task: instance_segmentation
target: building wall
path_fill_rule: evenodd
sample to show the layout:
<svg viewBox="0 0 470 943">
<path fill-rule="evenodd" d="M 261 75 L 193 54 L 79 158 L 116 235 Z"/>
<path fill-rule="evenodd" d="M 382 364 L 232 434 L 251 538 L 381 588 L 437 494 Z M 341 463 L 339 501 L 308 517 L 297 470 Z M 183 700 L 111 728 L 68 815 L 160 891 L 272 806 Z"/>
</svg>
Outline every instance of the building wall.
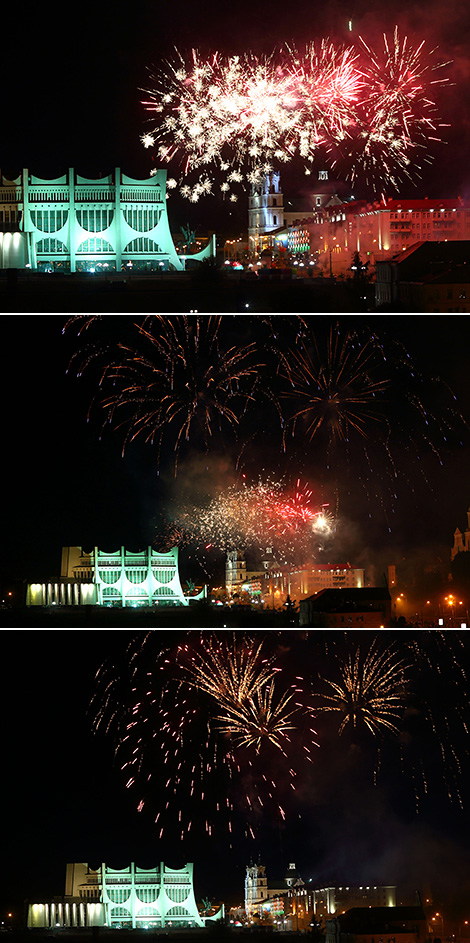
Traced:
<svg viewBox="0 0 470 943">
<path fill-rule="evenodd" d="M 62 547 L 61 564 L 61 577 L 86 579 L 92 577 L 93 565 L 93 556 L 89 553 L 85 553 L 80 546 Z"/>
<path fill-rule="evenodd" d="M 26 264 L 27 252 L 27 243 L 25 235 L 18 230 L 0 231 L 0 269 L 17 268 L 24 268 Z"/>
<path fill-rule="evenodd" d="M 65 579 L 60 578 L 52 581 L 31 583 L 27 585 L 26 594 L 26 606 L 77 606 L 96 605 L 98 601 L 97 587 L 91 580 Z"/>
<path fill-rule="evenodd" d="M 84 554 L 81 547 L 62 548 L 61 573 L 72 573 L 49 582 L 27 584 L 26 606 L 44 606 L 55 605 L 78 606 L 88 605 L 117 606 L 189 605 L 189 598 L 184 595 L 179 577 L 178 562 L 178 548 L 174 547 L 168 553 L 161 553 L 150 547 L 140 552 L 126 551 L 123 546 L 117 551 L 109 553 L 96 548 L 89 554 Z M 205 598 L 206 592 L 204 588 L 193 600 Z"/>
<path fill-rule="evenodd" d="M 52 929 L 58 927 L 71 927 L 82 928 L 100 926 L 105 925 L 105 907 L 100 901 L 86 901 L 79 898 L 64 897 L 62 898 L 54 898 L 50 901 L 29 903 L 27 915 L 27 927 L 33 929 Z"/>
<path fill-rule="evenodd" d="M 159 170 L 148 179 L 140 180 L 129 177 L 116 168 L 114 174 L 95 180 L 83 178 L 70 169 L 66 175 L 50 180 L 34 177 L 26 168 L 14 182 L 3 179 L 0 188 L 0 230 L 15 224 L 17 232 L 0 232 L 0 267 L 5 268 L 13 266 L 70 271 L 127 271 L 133 266 L 153 270 L 170 269 L 183 270 L 186 262 L 176 253 L 169 227 L 166 196 L 166 170 Z M 214 256 L 214 240 L 210 239 L 208 247 L 191 257 L 192 261 Z"/>
<path fill-rule="evenodd" d="M 75 893 L 44 903 L 29 903 L 27 925 L 31 928 L 52 928 L 58 926 L 84 927 L 88 926 L 133 927 L 203 926 L 203 921 L 198 912 L 193 890 L 193 864 L 188 862 L 182 869 L 171 869 L 162 862 L 153 869 L 138 868 L 134 863 L 123 869 L 114 869 L 104 864 L 97 870 L 90 869 L 87 864 L 67 864 L 66 889 Z"/>
<path fill-rule="evenodd" d="M 183 594 L 178 571 L 178 548 L 174 547 L 167 553 L 159 553 L 150 547 L 145 551 L 135 553 L 126 551 L 124 547 L 113 553 L 102 552 L 96 547 L 94 553 L 94 580 L 97 586 L 98 604 L 103 605 L 132 606 L 162 604 L 188 605 L 188 600 Z"/>
<path fill-rule="evenodd" d="M 301 598 L 311 595 L 327 588 L 362 588 L 364 584 L 364 569 L 349 566 L 333 565 L 313 565 L 298 568 L 290 567 L 273 568 L 261 581 L 261 588 L 262 596 L 275 597 L 277 603 L 286 601 L 287 595 L 299 602 Z"/>
<path fill-rule="evenodd" d="M 337 628 L 341 629 L 386 628 L 390 626 L 391 614 L 391 602 L 378 603 L 373 607 L 350 609 L 346 608 L 342 611 L 322 611 L 312 607 L 310 599 L 300 601 L 299 625 L 314 628 Z"/>
<path fill-rule="evenodd" d="M 451 559 L 452 561 L 459 552 L 470 552 L 470 507 L 467 512 L 467 518 L 468 522 L 466 531 L 463 534 L 458 527 L 454 533 L 454 539 L 453 546 L 451 550 Z"/>
<path fill-rule="evenodd" d="M 251 254 L 260 253 L 268 244 L 270 239 L 266 239 L 272 231 L 284 226 L 284 205 L 279 174 L 271 173 L 266 175 L 259 184 L 252 184 L 249 197 L 248 218 L 248 238 L 249 250 Z"/>
<path fill-rule="evenodd" d="M 288 249 L 294 255 L 315 258 L 320 269 L 333 276 L 350 274 L 350 268 L 354 252 L 360 252 L 362 262 L 370 261 L 370 269 L 374 268 L 376 262 L 384 260 L 420 241 L 465 240 L 470 239 L 470 205 L 459 199 L 389 200 L 385 203 L 368 203 L 364 201 L 354 201 L 322 208 L 308 217 L 291 224 L 288 228 Z M 394 299 L 380 297 L 380 303 L 385 304 Z"/>
<path fill-rule="evenodd" d="M 108 926 L 166 926 L 175 924 L 180 926 L 193 925 L 202 926 L 203 922 L 197 910 L 193 888 L 193 864 L 188 864 L 182 869 L 176 870 L 169 868 L 162 863 L 154 869 L 141 869 L 132 864 L 127 868 L 118 870 L 102 865 L 102 893 Z"/>
<path fill-rule="evenodd" d="M 266 870 L 263 865 L 248 865 L 246 869 L 245 886 L 245 910 L 248 917 L 251 917 L 268 898 L 268 887 L 267 883 Z"/>
<path fill-rule="evenodd" d="M 410 300 L 410 305 L 414 305 L 412 309 L 422 312 L 437 313 L 468 313 L 470 309 L 470 274 L 465 273 L 468 280 L 460 283 L 450 279 L 447 283 L 444 275 L 439 282 L 427 284 L 412 284 L 408 287 L 402 284 L 400 293 L 401 301 L 405 301 L 405 291 L 407 287 Z"/>
<path fill-rule="evenodd" d="M 67 863 L 66 868 L 65 895 L 77 898 L 82 897 L 89 897 L 92 892 L 95 897 L 100 897 L 101 879 L 101 869 L 91 869 L 87 863 Z"/>
<path fill-rule="evenodd" d="M 307 891 L 311 902 L 311 909 L 315 916 L 336 914 L 344 912 L 354 907 L 396 907 L 396 886 L 369 886 L 351 887 L 342 886 L 317 889 Z"/>
</svg>

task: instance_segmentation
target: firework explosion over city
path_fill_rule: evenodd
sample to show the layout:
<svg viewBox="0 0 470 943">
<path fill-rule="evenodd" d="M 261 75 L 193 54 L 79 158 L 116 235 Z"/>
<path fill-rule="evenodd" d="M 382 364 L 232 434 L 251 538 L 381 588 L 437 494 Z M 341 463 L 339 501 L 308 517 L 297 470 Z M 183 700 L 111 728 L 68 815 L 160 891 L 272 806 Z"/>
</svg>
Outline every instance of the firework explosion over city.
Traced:
<svg viewBox="0 0 470 943">
<path fill-rule="evenodd" d="M 161 536 L 168 542 L 183 545 L 195 542 L 203 545 L 207 551 L 212 547 L 223 551 L 234 549 L 261 552 L 268 547 L 273 548 L 280 563 L 310 558 L 315 547 L 334 532 L 335 520 L 327 505 L 315 506 L 313 492 L 299 478 L 290 489 L 283 480 L 259 479 L 255 484 L 247 484 L 242 475 L 242 482 L 221 490 L 211 499 L 198 505 L 193 499 L 187 502 L 180 500 L 173 510 L 173 519 Z"/>
<path fill-rule="evenodd" d="M 308 44 L 302 51 L 289 46 L 262 58 L 249 53 L 227 57 L 216 53 L 205 59 L 194 49 L 189 60 L 181 56 L 155 76 L 145 103 L 153 127 L 140 137 L 145 147 L 156 147 L 159 161 L 178 166 L 177 177 L 168 177 L 168 192 L 178 187 L 181 195 L 194 203 L 218 187 L 229 201 L 237 201 L 236 187 L 261 184 L 264 176 L 297 157 L 308 175 L 317 156 L 353 184 L 360 177 L 378 192 L 389 186 L 397 190 L 404 179 L 416 180 L 423 161 L 430 162 L 430 147 L 441 138 L 442 123 L 434 99 L 436 88 L 450 81 L 435 50 L 427 51 L 423 40 L 416 46 L 396 28 L 393 37 L 383 36 L 383 50 L 374 52 L 361 36 L 356 46 L 337 45 L 326 39 Z"/>
<path fill-rule="evenodd" d="M 259 837 L 260 829 L 284 829 L 295 824 L 306 805 L 327 802 L 329 765 L 334 776 L 363 777 L 366 788 L 379 791 L 392 783 L 393 789 L 406 795 L 414 815 L 437 793 L 461 809 L 464 804 L 464 778 L 468 771 L 468 740 L 469 703 L 467 686 L 468 642 L 459 633 L 421 632 L 418 638 L 403 631 L 397 637 L 385 632 L 289 632 L 200 632 L 172 633 L 167 647 L 162 649 L 160 631 L 134 638 L 117 662 L 105 661 L 97 675 L 96 690 L 90 710 L 97 736 L 105 732 L 114 739 L 116 763 L 139 811 L 151 816 L 161 838 L 167 835 L 183 841 L 203 835 L 232 841 L 242 828 L 248 841 Z"/>
<path fill-rule="evenodd" d="M 462 445 L 469 431 L 451 389 L 436 376 L 417 365 L 404 345 L 388 336 L 386 327 L 350 326 L 339 321 L 291 316 L 153 316 L 138 319 L 77 316 L 68 322 L 67 332 L 78 328 L 79 338 L 70 369 L 95 377 L 90 415 L 104 417 L 103 428 L 117 430 L 126 451 L 138 437 L 154 448 L 157 474 L 174 476 L 173 498 L 167 502 L 166 521 L 170 545 L 194 541 L 200 548 L 275 547 L 283 559 L 310 558 L 318 544 L 334 532 L 348 475 L 350 489 L 361 489 L 372 506 L 381 508 L 390 529 L 401 485 L 413 493 L 427 486 L 430 466 L 441 466 L 448 444 Z M 218 479 L 206 469 L 202 480 L 196 481 L 193 467 L 198 456 L 201 462 L 223 459 L 226 471 Z"/>
</svg>

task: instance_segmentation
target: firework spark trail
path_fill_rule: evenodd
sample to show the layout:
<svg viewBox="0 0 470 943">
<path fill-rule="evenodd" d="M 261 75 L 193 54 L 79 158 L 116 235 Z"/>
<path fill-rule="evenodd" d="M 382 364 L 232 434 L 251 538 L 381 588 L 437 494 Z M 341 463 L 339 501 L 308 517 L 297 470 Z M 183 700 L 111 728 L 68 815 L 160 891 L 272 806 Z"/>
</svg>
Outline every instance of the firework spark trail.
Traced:
<svg viewBox="0 0 470 943">
<path fill-rule="evenodd" d="M 325 39 L 318 44 L 310 43 L 300 52 L 286 45 L 283 50 L 261 58 L 250 54 L 225 58 L 216 53 L 204 61 L 194 49 L 189 63 L 182 56 L 157 77 L 144 105 L 157 118 L 154 129 L 140 136 L 145 147 L 157 145 L 157 157 L 164 162 L 178 160 L 181 166 L 180 193 L 193 201 L 212 191 L 214 182 L 207 168 L 214 167 L 225 176 L 220 186 L 225 194 L 242 181 L 259 184 L 266 173 L 297 156 L 311 163 L 320 149 L 333 167 L 339 162 L 353 181 L 361 173 L 376 187 L 387 181 L 396 188 L 402 175 L 413 179 L 417 153 L 427 150 L 429 139 L 438 140 L 436 106 L 430 96 L 431 89 L 449 80 L 432 78 L 433 73 L 448 63 L 433 62 L 434 50 L 427 56 L 422 42 L 414 48 L 406 37 L 401 41 L 396 28 L 391 44 L 385 35 L 383 53 L 375 53 L 361 36 L 359 48 L 337 46 Z M 194 186 L 186 179 L 192 172 L 204 170 Z M 172 177 L 168 186 L 175 188 L 178 182 Z"/>
<path fill-rule="evenodd" d="M 286 749 L 289 738 L 288 732 L 296 729 L 295 720 L 299 705 L 291 704 L 295 693 L 286 693 L 277 698 L 274 683 L 272 682 L 263 690 L 258 692 L 246 702 L 240 705 L 228 705 L 224 714 L 216 716 L 216 720 L 220 725 L 220 729 L 230 735 L 235 745 L 247 747 L 254 746 L 259 753 L 264 738 L 275 745 L 287 759 Z"/>
<path fill-rule="evenodd" d="M 316 711 L 323 717 L 340 718 L 335 728 L 343 738 L 359 739 L 363 750 L 367 749 L 360 729 L 369 733 L 367 750 L 375 742 L 376 752 L 372 780 L 375 785 L 388 780 L 399 768 L 403 781 L 401 788 L 410 787 L 414 799 L 415 813 L 419 813 L 427 797 L 444 790 L 449 800 L 462 808 L 465 777 L 469 771 L 468 737 L 470 706 L 467 681 L 469 648 L 464 634 L 422 630 L 418 635 L 402 631 L 389 647 L 380 634 L 364 633 L 358 646 L 355 633 L 341 633 L 323 643 L 326 660 L 315 684 L 314 702 Z M 324 748 L 326 733 L 319 722 L 319 736 Z M 320 657 L 317 643 L 313 648 Z M 374 759 L 373 751 L 367 759 Z"/>
<path fill-rule="evenodd" d="M 303 404 L 291 417 L 285 428 L 285 437 L 290 427 L 294 437 L 296 424 L 301 417 L 307 422 L 307 435 L 311 439 L 324 423 L 332 436 L 347 440 L 351 427 L 364 437 L 368 420 L 377 419 L 377 401 L 391 383 L 388 378 L 374 379 L 374 374 L 383 364 L 383 353 L 375 336 L 371 335 L 363 342 L 355 332 L 348 332 L 343 336 L 332 327 L 328 338 L 325 358 L 320 352 L 316 340 L 312 335 L 313 351 L 304 343 L 301 349 L 292 353 L 283 363 L 284 372 L 292 387 L 292 396 Z"/>
<path fill-rule="evenodd" d="M 260 478 L 255 484 L 247 484 L 246 480 L 221 491 L 207 503 L 200 505 L 193 503 L 184 507 L 180 501 L 175 511 L 175 523 L 179 533 L 187 540 L 196 540 L 225 550 L 229 548 L 245 549 L 249 547 L 261 549 L 271 546 L 284 555 L 311 554 L 314 541 L 313 534 L 330 534 L 334 524 L 334 518 L 326 509 L 326 504 L 319 507 L 312 506 L 312 490 L 298 478 L 294 488 L 288 486 L 282 479 Z"/>
<path fill-rule="evenodd" d="M 221 317 L 211 316 L 207 318 L 181 316 L 169 317 L 156 315 L 146 319 L 146 324 L 134 325 L 137 333 L 134 346 L 119 344 L 120 356 L 105 365 L 100 382 L 101 399 L 109 423 L 126 428 L 124 447 L 141 434 L 147 442 L 157 441 L 160 447 L 164 437 L 174 431 L 175 471 L 181 445 L 202 431 L 205 446 L 215 430 L 225 424 L 234 431 L 257 385 L 260 364 L 255 357 L 255 345 L 223 347 L 219 339 Z"/>
<path fill-rule="evenodd" d="M 346 329 L 338 322 L 332 325 L 326 338 L 314 332 L 305 332 L 297 346 L 286 349 L 278 371 L 285 384 L 279 394 L 285 418 L 283 425 L 284 451 L 295 450 L 297 438 L 302 444 L 302 454 L 306 452 L 305 443 L 311 441 L 313 457 L 323 447 L 330 479 L 336 467 L 354 468 L 356 482 L 360 481 L 368 498 L 394 509 L 397 498 L 397 485 L 402 479 L 412 489 L 417 475 L 427 481 L 423 453 L 442 464 L 444 450 L 448 449 L 449 439 L 468 437 L 468 423 L 457 407 L 454 395 L 445 382 L 434 376 L 425 377 L 403 344 L 371 329 Z"/>
<path fill-rule="evenodd" d="M 85 369 L 94 370 L 98 381 L 88 415 L 97 403 L 108 426 L 123 430 L 123 449 L 137 437 L 157 445 L 156 466 L 172 462 L 176 473 L 181 458 L 186 458 L 192 449 L 224 451 L 236 468 L 257 469 L 264 444 L 284 450 L 290 473 L 303 471 L 307 455 L 316 476 L 327 474 L 329 494 L 339 491 L 335 468 L 353 476 L 371 502 L 382 507 L 390 528 L 389 511 L 395 509 L 401 482 L 413 489 L 429 478 L 429 464 L 422 457 L 441 463 L 450 443 L 461 445 L 468 436 L 468 425 L 450 388 L 438 377 L 421 372 L 403 344 L 366 326 L 351 331 L 335 320 L 328 333 L 312 330 L 303 318 L 242 319 L 249 326 L 243 339 L 237 336 L 228 316 L 154 316 L 131 319 L 104 319 L 84 316 L 69 319 L 67 326 L 77 327 L 81 343 L 71 359 L 81 375 Z M 224 550 L 252 546 L 265 549 L 276 544 L 291 555 L 298 549 L 307 560 L 313 534 L 329 534 L 333 523 L 304 484 L 294 489 L 267 477 L 262 482 L 225 489 L 204 505 L 180 502 L 171 524 L 174 543 L 188 542 L 190 536 Z"/>
<path fill-rule="evenodd" d="M 187 684 L 204 691 L 220 702 L 232 705 L 241 705 L 258 694 L 273 677 L 276 671 L 270 659 L 262 658 L 262 643 L 249 645 L 234 645 L 228 646 L 216 638 L 209 636 L 203 649 L 197 650 L 188 645 L 181 646 L 177 660 L 181 664 L 181 656 L 185 654 L 187 667 L 183 667 L 183 676 Z"/>
<path fill-rule="evenodd" d="M 188 645 L 181 647 L 177 660 L 183 655 L 183 676 L 187 684 L 210 695 L 223 710 L 214 717 L 220 731 L 229 734 L 235 746 L 255 746 L 258 753 L 264 738 L 277 747 L 286 756 L 284 739 L 288 738 L 287 732 L 295 729 L 295 716 L 304 705 L 292 701 L 300 689 L 294 685 L 292 691 L 278 695 L 274 679 L 280 669 L 275 667 L 272 658 L 262 657 L 262 643 L 240 645 L 233 642 L 230 646 L 218 640 L 209 638 L 201 651 L 196 652 Z M 189 655 L 189 667 L 185 668 L 185 662 Z"/>
<path fill-rule="evenodd" d="M 225 828 L 232 834 L 234 809 L 244 817 L 245 832 L 254 835 L 260 816 L 267 814 L 284 818 L 285 812 L 281 804 L 286 788 L 294 791 L 299 762 L 312 763 L 313 747 L 318 746 L 312 726 L 313 715 L 299 677 L 283 692 L 277 679 L 281 672 L 272 655 L 265 654 L 262 644 L 244 636 L 228 640 L 211 633 L 189 633 L 191 639 L 150 657 L 152 633 L 143 642 L 132 643 L 122 672 L 105 667 L 99 672 L 97 692 L 93 704 L 95 730 L 105 729 L 114 733 L 116 758 L 127 788 L 139 790 L 137 809 L 150 809 L 156 801 L 159 807 L 155 821 L 161 828 L 160 835 L 176 827 L 182 838 L 196 828 L 193 812 L 197 810 L 196 822 L 204 822 L 208 836 Z M 302 727 L 300 746 L 293 746 L 291 738 Z M 267 781 L 266 769 L 274 773 L 275 779 Z"/>
<path fill-rule="evenodd" d="M 406 684 L 407 662 L 392 649 L 377 650 L 373 644 L 364 654 L 359 645 L 354 655 L 350 655 L 345 663 L 339 664 L 340 682 L 324 679 L 332 693 L 319 695 L 322 703 L 316 707 L 318 711 L 336 711 L 343 715 L 338 731 L 340 736 L 349 723 L 354 727 L 362 722 L 374 735 L 383 729 L 398 735 L 399 729 L 399 721 L 403 714 L 406 704 Z"/>
<path fill-rule="evenodd" d="M 307 772 L 327 783 L 328 751 L 335 752 L 334 769 L 344 756 L 346 775 L 353 774 L 353 764 L 372 767 L 371 786 L 383 782 L 395 790 L 401 766 L 403 787 L 414 795 L 417 814 L 426 797 L 444 789 L 451 800 L 462 804 L 464 775 L 468 774 L 468 721 L 470 709 L 466 671 L 469 649 L 464 635 L 434 632 L 400 633 L 390 646 L 382 633 L 361 633 L 359 646 L 356 632 L 296 633 L 288 631 L 272 644 L 269 632 L 251 637 L 209 633 L 189 633 L 162 653 L 153 633 L 131 644 L 122 670 L 100 670 L 94 706 L 96 728 L 114 733 L 118 762 L 126 787 L 135 792 L 136 808 L 149 814 L 156 803 L 155 819 L 160 835 L 199 836 L 201 830 L 213 837 L 225 831 L 231 843 L 242 815 L 245 834 L 255 839 L 260 822 L 266 819 L 287 822 L 301 799 L 297 784 L 307 785 Z M 340 716 L 339 722 L 319 733 L 323 755 L 321 768 L 312 763 L 317 747 L 311 703 L 324 719 Z M 313 673 L 310 679 L 298 676 L 299 663 Z M 344 749 L 346 737 L 361 747 L 359 751 Z M 315 790 L 308 787 L 304 796 L 310 809 Z M 311 683 L 318 696 L 306 694 Z M 211 671 L 217 681 L 210 689 Z"/>
<path fill-rule="evenodd" d="M 424 40 L 415 48 L 409 45 L 407 36 L 401 41 L 396 27 L 391 45 L 385 33 L 382 54 L 374 53 L 361 36 L 360 41 L 366 57 L 363 69 L 365 94 L 357 114 L 357 132 L 353 139 L 349 155 L 351 167 L 349 173 L 352 183 L 361 175 L 370 183 L 388 181 L 397 190 L 404 177 L 412 181 L 419 168 L 417 162 L 419 152 L 426 154 L 430 140 L 440 141 L 437 132 L 439 122 L 435 102 L 430 99 L 430 86 L 448 83 L 448 78 L 433 80 L 431 74 L 449 63 L 434 63 L 432 57 L 435 49 L 428 56 L 424 55 Z"/>
</svg>

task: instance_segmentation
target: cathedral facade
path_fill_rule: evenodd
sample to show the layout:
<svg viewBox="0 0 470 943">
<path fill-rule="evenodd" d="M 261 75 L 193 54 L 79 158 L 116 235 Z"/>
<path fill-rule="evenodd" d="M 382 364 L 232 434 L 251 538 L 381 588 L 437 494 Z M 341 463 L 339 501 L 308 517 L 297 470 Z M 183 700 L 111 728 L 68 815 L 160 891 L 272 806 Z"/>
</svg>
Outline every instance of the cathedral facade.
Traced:
<svg viewBox="0 0 470 943">
<path fill-rule="evenodd" d="M 467 511 L 467 529 L 463 532 L 457 527 L 454 533 L 454 539 L 453 546 L 451 550 L 451 561 L 453 561 L 457 554 L 463 552 L 470 552 L 470 507 Z"/>
</svg>

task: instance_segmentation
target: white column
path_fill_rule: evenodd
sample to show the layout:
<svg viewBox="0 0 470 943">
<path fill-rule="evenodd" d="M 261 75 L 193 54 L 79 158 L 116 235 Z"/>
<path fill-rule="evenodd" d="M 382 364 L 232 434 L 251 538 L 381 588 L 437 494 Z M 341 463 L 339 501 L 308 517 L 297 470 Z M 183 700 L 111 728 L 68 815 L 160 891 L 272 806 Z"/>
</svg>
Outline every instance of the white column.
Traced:
<svg viewBox="0 0 470 943">
<path fill-rule="evenodd" d="M 115 225 L 114 229 L 115 237 L 115 244 L 116 270 L 118 273 L 121 269 L 122 260 L 121 231 L 121 172 L 119 166 L 115 170 L 115 208 L 114 217 Z"/>
<path fill-rule="evenodd" d="M 130 898 L 131 906 L 131 910 L 132 928 L 135 929 L 136 925 L 136 901 L 135 878 L 135 864 L 131 862 L 131 893 Z M 125 548 L 122 548 L 123 553 Z"/>
<path fill-rule="evenodd" d="M 76 259 L 75 255 L 76 251 L 76 226 L 74 178 L 74 172 L 73 168 L 69 168 L 69 193 L 68 210 L 69 214 L 68 221 L 70 268 L 70 272 L 76 272 Z"/>
</svg>

